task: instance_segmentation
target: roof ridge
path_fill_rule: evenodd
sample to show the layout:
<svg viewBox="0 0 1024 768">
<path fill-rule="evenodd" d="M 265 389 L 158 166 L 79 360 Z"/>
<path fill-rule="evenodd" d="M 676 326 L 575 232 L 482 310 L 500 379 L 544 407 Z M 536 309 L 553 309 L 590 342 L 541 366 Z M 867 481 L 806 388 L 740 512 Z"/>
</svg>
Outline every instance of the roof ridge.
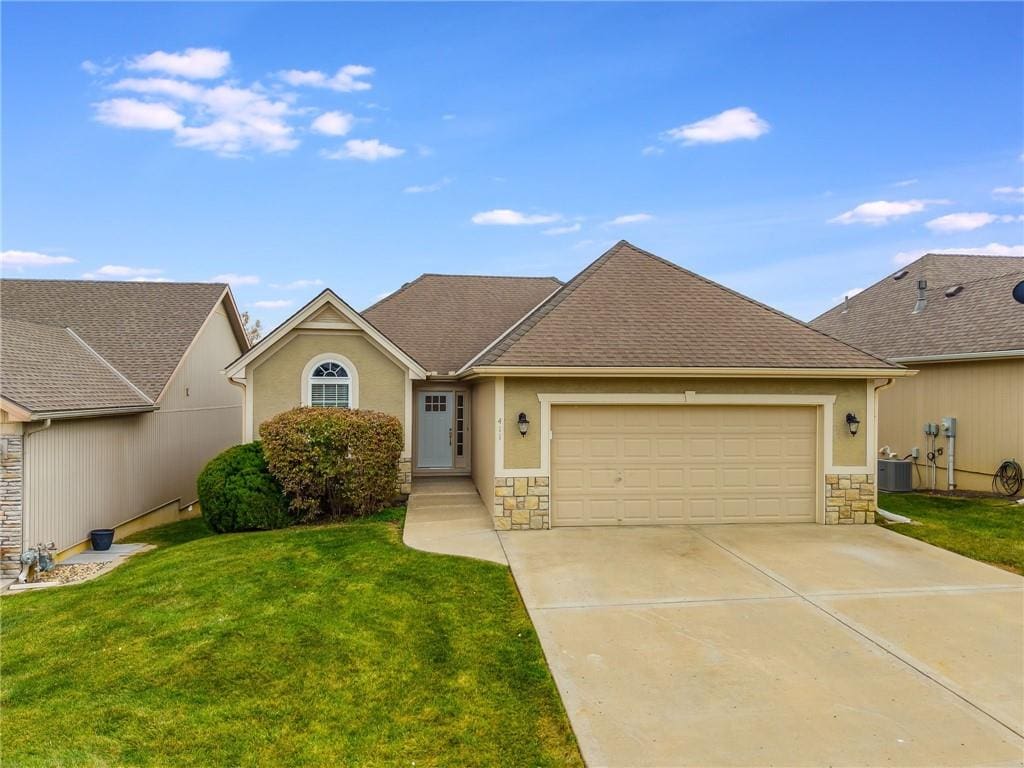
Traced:
<svg viewBox="0 0 1024 768">
<path fill-rule="evenodd" d="M 486 357 L 493 359 L 500 357 L 507 349 L 498 350 L 513 334 L 521 329 L 520 338 L 563 301 L 605 263 L 610 258 L 612 254 L 626 245 L 630 245 L 626 240 L 620 240 L 567 281 L 518 322 L 506 331 L 474 358 L 464 365 L 463 370 L 471 363 L 475 362 L 487 352 Z M 525 327 L 528 323 L 532 323 L 529 327 Z"/>
<path fill-rule="evenodd" d="M 776 315 L 794 322 L 815 333 L 826 337 L 854 350 L 865 354 L 889 365 L 889 361 L 871 352 L 844 341 L 813 327 L 809 324 L 776 308 L 761 302 L 702 275 L 638 247 L 626 241 L 619 241 L 647 256 L 696 278 L 707 284 L 723 290 L 754 305 L 767 310 Z"/>
<path fill-rule="evenodd" d="M 94 356 L 96 360 L 109 369 L 112 373 L 126 384 L 149 404 L 155 404 L 155 401 L 147 395 L 125 375 L 101 355 L 78 334 L 70 326 L 65 326 L 64 330 L 86 350 Z"/>
<path fill-rule="evenodd" d="M 998 259 L 1020 259 L 1020 268 L 976 279 L 955 281 L 937 285 L 934 290 L 952 287 L 958 285 L 969 285 L 979 282 L 1001 278 L 1014 274 L 1024 273 L 1024 258 L 991 254 L 961 254 L 928 252 L 909 262 L 885 273 L 885 275 L 854 295 L 849 296 L 820 313 L 808 323 L 814 323 L 834 311 L 848 301 L 853 306 L 863 301 L 871 290 L 891 279 L 901 272 L 908 271 L 914 265 L 930 257 L 948 257 L 952 256 L 971 259 L 981 258 Z M 921 279 L 928 279 L 927 275 L 922 275 Z"/>
<path fill-rule="evenodd" d="M 555 276 L 517 275 L 474 274 L 472 273 L 446 273 L 429 272 L 421 274 L 417 280 L 426 277 L 465 277 L 495 279 L 539 280 L 554 280 L 561 283 L 562 281 Z"/>
<path fill-rule="evenodd" d="M 368 312 L 397 297 L 419 282 L 428 277 L 467 278 L 522 280 L 551 280 L 562 284 L 561 280 L 554 276 L 493 275 L 425 272 L 412 280 L 402 284 L 399 288 L 384 296 L 362 310 L 360 314 Z"/>
<path fill-rule="evenodd" d="M 417 283 L 421 281 L 431 273 L 423 273 L 410 281 L 404 283 L 397 289 L 382 297 L 372 304 L 361 311 L 360 315 L 373 309 L 399 295 L 403 293 Z"/>
<path fill-rule="evenodd" d="M 228 283 L 221 281 L 189 281 L 167 280 L 118 280 L 96 279 L 62 278 L 21 278 L 1 277 L 0 282 L 55 283 L 63 283 L 94 284 L 105 285 L 112 284 L 140 286 L 197 286 L 201 285 L 216 286 L 228 286 Z"/>
<path fill-rule="evenodd" d="M 961 252 L 936 252 L 930 251 L 925 253 L 915 261 L 925 257 L 950 257 L 973 258 L 1002 259 L 1019 259 L 1023 261 L 1022 257 L 1008 254 L 989 254 Z"/>
</svg>

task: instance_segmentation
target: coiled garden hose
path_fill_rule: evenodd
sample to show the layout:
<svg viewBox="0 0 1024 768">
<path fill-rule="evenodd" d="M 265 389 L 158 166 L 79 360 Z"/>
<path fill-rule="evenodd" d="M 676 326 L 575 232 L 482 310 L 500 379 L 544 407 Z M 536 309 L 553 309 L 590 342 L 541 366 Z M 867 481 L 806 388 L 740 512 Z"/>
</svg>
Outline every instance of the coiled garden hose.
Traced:
<svg viewBox="0 0 1024 768">
<path fill-rule="evenodd" d="M 1024 471 L 1019 463 L 1011 459 L 1003 462 L 995 472 L 992 482 L 992 488 L 995 493 L 1001 493 L 1007 496 L 1016 496 L 1024 486 Z"/>
</svg>

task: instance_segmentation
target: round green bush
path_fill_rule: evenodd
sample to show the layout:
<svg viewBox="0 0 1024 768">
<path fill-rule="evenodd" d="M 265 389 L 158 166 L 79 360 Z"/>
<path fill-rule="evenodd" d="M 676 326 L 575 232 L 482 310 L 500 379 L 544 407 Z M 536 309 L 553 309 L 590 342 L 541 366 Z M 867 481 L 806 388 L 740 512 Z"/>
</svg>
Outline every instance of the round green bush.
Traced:
<svg viewBox="0 0 1024 768">
<path fill-rule="evenodd" d="M 197 481 L 199 501 L 204 519 L 212 530 L 219 533 L 280 528 L 290 525 L 295 521 L 289 511 L 289 504 L 279 484 L 269 472 L 260 442 L 252 442 L 227 449 L 209 462 L 203 470 Z"/>
</svg>

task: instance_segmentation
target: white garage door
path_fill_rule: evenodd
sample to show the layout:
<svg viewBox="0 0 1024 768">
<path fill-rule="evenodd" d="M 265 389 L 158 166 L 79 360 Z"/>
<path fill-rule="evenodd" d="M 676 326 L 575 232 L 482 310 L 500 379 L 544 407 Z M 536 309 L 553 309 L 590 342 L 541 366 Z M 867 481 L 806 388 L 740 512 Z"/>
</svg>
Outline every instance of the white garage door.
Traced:
<svg viewBox="0 0 1024 768">
<path fill-rule="evenodd" d="M 582 405 L 552 407 L 551 486 L 553 526 L 627 525 L 750 522 L 814 522 L 816 502 L 816 410 L 812 407 L 724 406 L 642 406 Z"/>
</svg>

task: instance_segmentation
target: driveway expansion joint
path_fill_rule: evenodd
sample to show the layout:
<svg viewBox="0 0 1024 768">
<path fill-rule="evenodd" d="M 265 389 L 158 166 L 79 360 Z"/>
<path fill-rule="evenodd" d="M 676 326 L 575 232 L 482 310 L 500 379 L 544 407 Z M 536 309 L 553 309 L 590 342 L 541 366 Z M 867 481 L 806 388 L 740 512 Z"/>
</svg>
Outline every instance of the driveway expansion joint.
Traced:
<svg viewBox="0 0 1024 768">
<path fill-rule="evenodd" d="M 904 665 L 956 697 L 973 709 L 1009 731 L 1019 738 L 1024 738 L 1024 732 L 1005 722 L 977 704 L 950 684 L 939 679 L 932 672 L 913 663 L 886 644 L 881 642 L 870 633 L 857 627 L 843 616 L 821 605 L 809 596 L 797 591 L 782 578 L 768 570 L 760 567 L 723 544 L 702 532 L 698 526 L 691 526 L 694 532 L 719 547 L 726 552 L 773 581 L 799 598 L 831 618 L 855 634 L 866 640 Z M 813 597 L 824 597 L 825 595 L 817 594 Z M 1010 590 L 1019 588 L 1009 586 Z M 941 592 L 941 588 L 934 591 Z"/>
</svg>

